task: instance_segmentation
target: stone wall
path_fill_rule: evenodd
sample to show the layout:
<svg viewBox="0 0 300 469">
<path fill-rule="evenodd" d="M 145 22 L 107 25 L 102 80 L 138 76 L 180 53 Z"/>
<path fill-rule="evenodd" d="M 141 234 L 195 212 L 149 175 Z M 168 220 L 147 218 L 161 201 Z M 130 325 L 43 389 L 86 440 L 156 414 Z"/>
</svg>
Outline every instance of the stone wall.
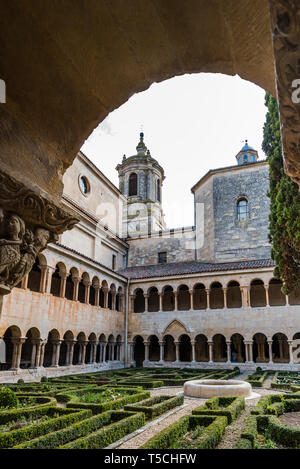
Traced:
<svg viewBox="0 0 300 469">
<path fill-rule="evenodd" d="M 127 239 L 129 246 L 128 266 L 154 265 L 158 263 L 158 253 L 163 252 L 167 252 L 167 262 L 169 263 L 185 261 L 191 261 L 195 260 L 195 243 L 194 239 L 195 233 L 191 228 L 188 228 L 183 231 L 180 229 L 170 233 L 170 231 L 162 232 L 160 236 L 157 232 L 150 237 L 144 236 Z"/>
</svg>

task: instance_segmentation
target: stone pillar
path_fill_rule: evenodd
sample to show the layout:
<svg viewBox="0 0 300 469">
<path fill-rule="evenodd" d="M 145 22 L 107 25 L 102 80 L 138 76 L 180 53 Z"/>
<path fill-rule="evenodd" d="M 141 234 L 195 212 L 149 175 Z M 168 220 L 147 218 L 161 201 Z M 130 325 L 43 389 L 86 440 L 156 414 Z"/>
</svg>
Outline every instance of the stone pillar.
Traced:
<svg viewBox="0 0 300 469">
<path fill-rule="evenodd" d="M 164 341 L 159 341 L 160 349 L 160 362 L 163 362 L 164 348 Z"/>
<path fill-rule="evenodd" d="M 175 361 L 178 362 L 179 362 L 180 357 L 179 348 L 180 343 L 181 342 L 178 341 L 174 342 L 176 349 Z"/>
<path fill-rule="evenodd" d="M 46 274 L 45 273 L 46 277 L 45 292 L 50 294 L 51 290 L 52 276 L 55 271 L 55 268 L 48 266 L 47 265 Z"/>
<path fill-rule="evenodd" d="M 37 366 L 42 367 L 43 367 L 44 360 L 45 346 L 47 342 L 47 339 L 43 340 L 44 339 L 41 339 L 40 346 L 40 353 L 39 362 Z"/>
<path fill-rule="evenodd" d="M 81 356 L 79 362 L 80 365 L 84 365 L 85 363 L 86 351 L 86 347 L 88 343 L 88 341 L 82 341 L 80 345 L 81 345 Z"/>
<path fill-rule="evenodd" d="M 47 271 L 48 267 L 45 265 L 41 265 L 40 267 L 39 265 L 41 272 L 40 287 L 40 291 L 41 293 L 45 293 L 46 291 L 47 275 Z"/>
<path fill-rule="evenodd" d="M 23 337 L 17 338 L 12 337 L 11 340 L 14 345 L 13 352 L 11 369 L 16 370 L 18 370 L 20 368 L 21 356 L 22 352 L 22 348 L 23 342 L 24 344 L 27 339 L 27 337 Z"/>
<path fill-rule="evenodd" d="M 189 289 L 190 297 L 190 309 L 193 310 L 194 310 L 194 292 L 192 288 L 190 291 Z"/>
<path fill-rule="evenodd" d="M 95 364 L 96 362 L 97 349 L 98 343 L 97 341 L 96 341 L 92 343 L 93 349 L 92 358 L 91 362 Z"/>
<path fill-rule="evenodd" d="M 250 363 L 251 362 L 253 362 L 253 340 L 252 340 L 248 342 L 249 348 Z"/>
<path fill-rule="evenodd" d="M 55 366 L 56 356 L 56 341 L 51 341 L 52 347 L 52 352 L 51 363 L 51 367 L 54 367 Z"/>
<path fill-rule="evenodd" d="M 224 296 L 224 308 L 227 308 L 227 290 L 229 289 L 225 288 L 222 288 Z"/>
<path fill-rule="evenodd" d="M 285 295 L 286 302 L 286 306 L 290 306 L 289 303 L 289 296 L 287 295 Z"/>
<path fill-rule="evenodd" d="M 85 289 L 85 295 L 84 302 L 85 304 L 89 304 L 90 290 L 91 282 L 86 282 L 84 283 Z"/>
<path fill-rule="evenodd" d="M 104 308 L 106 308 L 107 310 L 108 306 L 108 289 L 107 287 L 103 287 L 104 297 Z"/>
<path fill-rule="evenodd" d="M 273 363 L 272 350 L 272 342 L 273 342 L 271 339 L 266 342 L 268 342 L 269 352 L 269 364 L 272 364 Z"/>
<path fill-rule="evenodd" d="M 147 313 L 149 308 L 148 302 L 149 298 L 149 295 L 148 294 L 144 294 L 145 302 L 145 311 L 143 312 Z"/>
<path fill-rule="evenodd" d="M 24 276 L 21 282 L 21 288 L 25 290 L 27 289 L 28 283 L 28 274 Z"/>
<path fill-rule="evenodd" d="M 79 281 L 79 277 L 73 277 L 72 275 L 72 280 L 74 285 L 73 290 L 73 301 L 78 301 L 78 295 Z"/>
<path fill-rule="evenodd" d="M 213 363 L 213 341 L 208 341 L 209 353 L 209 363 Z"/>
<path fill-rule="evenodd" d="M 116 310 L 116 293 L 114 290 L 112 293 L 112 310 Z"/>
<path fill-rule="evenodd" d="M 104 364 L 106 361 L 106 351 L 108 343 L 106 342 L 104 342 L 102 343 L 103 347 L 102 354 L 103 360 L 102 360 Z"/>
<path fill-rule="evenodd" d="M 193 341 L 191 341 L 192 351 L 192 362 L 195 363 L 196 361 L 196 351 L 195 349 L 196 343 L 193 339 Z"/>
<path fill-rule="evenodd" d="M 269 284 L 265 284 L 264 287 L 265 285 L 266 299 L 266 306 L 268 307 L 270 306 L 269 301 Z"/>
<path fill-rule="evenodd" d="M 149 347 L 150 343 L 147 341 L 144 342 L 145 350 L 145 361 L 149 361 Z"/>
<path fill-rule="evenodd" d="M 32 344 L 32 346 L 31 361 L 30 368 L 34 368 L 35 367 L 36 353 L 36 344 L 32 341 L 34 340 L 31 340 Z"/>
<path fill-rule="evenodd" d="M 243 286 L 241 285 L 240 287 L 242 303 L 242 307 L 244 308 L 249 306 L 249 301 L 250 293 L 249 286 Z"/>
<path fill-rule="evenodd" d="M 231 341 L 226 341 L 227 349 L 227 363 L 230 364 L 231 364 Z"/>
<path fill-rule="evenodd" d="M 100 289 L 99 285 L 98 284 L 97 286 L 94 286 L 95 292 L 95 301 L 94 305 L 97 306 L 99 306 Z"/>
<path fill-rule="evenodd" d="M 63 341 L 61 340 L 57 340 L 56 345 L 55 361 L 54 366 L 57 367 L 59 366 L 60 348 L 61 344 Z"/>
<path fill-rule="evenodd" d="M 160 312 L 163 311 L 163 300 L 162 302 L 163 298 L 163 294 L 162 292 L 158 292 L 159 298 L 159 310 Z"/>
<path fill-rule="evenodd" d="M 60 273 L 60 296 L 61 298 L 65 298 L 66 287 L 66 283 L 67 275 L 65 272 L 61 272 L 63 273 Z"/>
<path fill-rule="evenodd" d="M 294 363 L 293 352 L 293 340 L 288 340 L 289 352 L 289 363 L 292 364 Z"/>
<path fill-rule="evenodd" d="M 173 292 L 174 300 L 174 310 L 177 311 L 178 309 L 178 292 L 176 291 Z"/>
<path fill-rule="evenodd" d="M 210 289 L 205 289 L 207 296 L 207 308 L 205 309 L 209 310 L 210 308 Z"/>
<path fill-rule="evenodd" d="M 69 361 L 69 365 L 72 366 L 73 364 L 73 358 L 74 350 L 74 346 L 76 342 L 76 340 L 72 340 L 71 342 L 70 340 L 70 344 Z"/>
</svg>

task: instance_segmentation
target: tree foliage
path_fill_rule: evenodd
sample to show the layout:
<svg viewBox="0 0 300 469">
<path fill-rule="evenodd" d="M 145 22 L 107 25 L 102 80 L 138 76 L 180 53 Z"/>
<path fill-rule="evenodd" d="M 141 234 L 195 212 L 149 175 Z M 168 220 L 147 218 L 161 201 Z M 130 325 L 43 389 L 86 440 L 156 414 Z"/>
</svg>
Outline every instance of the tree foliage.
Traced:
<svg viewBox="0 0 300 469">
<path fill-rule="evenodd" d="M 280 278 L 283 282 L 283 292 L 287 294 L 293 291 L 297 285 L 300 286 L 300 194 L 298 185 L 291 180 L 284 172 L 284 164 L 283 160 L 278 105 L 277 100 L 266 92 L 265 103 L 268 109 L 264 126 L 264 135 L 262 147 L 267 156 L 269 162 L 270 188 L 268 194 L 270 198 L 269 235 L 269 239 L 272 245 L 271 255 L 276 265 L 274 272 L 275 278 Z"/>
</svg>

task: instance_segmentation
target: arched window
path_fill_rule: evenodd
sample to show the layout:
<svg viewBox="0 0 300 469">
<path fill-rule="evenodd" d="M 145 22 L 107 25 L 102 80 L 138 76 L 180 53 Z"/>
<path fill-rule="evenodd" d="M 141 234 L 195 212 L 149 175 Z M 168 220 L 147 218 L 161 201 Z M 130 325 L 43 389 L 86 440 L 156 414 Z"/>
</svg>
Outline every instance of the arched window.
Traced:
<svg viewBox="0 0 300 469">
<path fill-rule="evenodd" d="M 158 178 L 157 183 L 157 201 L 159 201 L 160 203 L 161 199 L 161 190 L 160 181 Z"/>
<path fill-rule="evenodd" d="M 244 198 L 240 199 L 239 199 L 237 203 L 237 220 L 241 221 L 246 220 L 249 218 L 249 214 L 248 201 Z"/>
<path fill-rule="evenodd" d="M 129 191 L 128 195 L 131 196 L 137 195 L 137 174 L 135 173 L 131 173 L 129 177 Z"/>
</svg>

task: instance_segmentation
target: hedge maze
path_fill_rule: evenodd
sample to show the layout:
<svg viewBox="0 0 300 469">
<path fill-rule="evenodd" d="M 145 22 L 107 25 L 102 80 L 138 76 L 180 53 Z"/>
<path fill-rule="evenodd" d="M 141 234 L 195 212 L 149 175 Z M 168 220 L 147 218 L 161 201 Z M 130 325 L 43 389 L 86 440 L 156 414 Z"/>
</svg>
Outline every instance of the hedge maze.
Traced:
<svg viewBox="0 0 300 469">
<path fill-rule="evenodd" d="M 229 379 L 239 374 L 239 370 L 206 370 L 177 369 L 168 370 L 163 369 L 126 369 L 60 377 L 51 379 L 44 378 L 38 383 L 26 383 L 8 384 L 0 387 L 0 449 L 102 449 L 118 441 L 158 418 L 165 417 L 185 407 L 183 395 L 176 390 L 174 396 L 164 392 L 164 388 L 181 387 L 186 380 L 211 378 L 218 379 Z M 235 447 L 239 449 L 272 448 L 300 448 L 300 428 L 286 425 L 281 419 L 283 413 L 285 418 L 290 413 L 300 413 L 300 392 L 297 386 L 300 374 L 293 372 L 276 372 L 271 386 L 285 386 L 286 392 L 262 396 L 246 420 Z M 234 397 L 216 397 L 208 400 L 168 426 L 144 443 L 140 448 L 147 449 L 215 449 L 237 419 L 245 414 L 245 399 Z M 255 387 L 262 387 L 268 373 L 258 369 L 246 379 Z M 151 388 L 156 391 L 151 395 Z"/>
</svg>

